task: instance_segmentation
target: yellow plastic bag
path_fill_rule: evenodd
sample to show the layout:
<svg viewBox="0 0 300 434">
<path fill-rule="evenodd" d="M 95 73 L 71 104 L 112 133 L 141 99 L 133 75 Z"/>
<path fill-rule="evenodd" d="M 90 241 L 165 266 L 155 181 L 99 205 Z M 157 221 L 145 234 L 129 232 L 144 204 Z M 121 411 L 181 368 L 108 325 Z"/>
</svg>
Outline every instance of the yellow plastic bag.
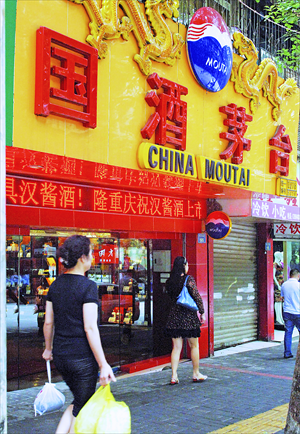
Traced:
<svg viewBox="0 0 300 434">
<path fill-rule="evenodd" d="M 110 389 L 110 385 L 103 387 L 101 386 L 89 400 L 80 411 L 76 419 L 75 426 L 75 433 L 80 434 L 88 433 L 89 434 L 131 434 L 131 417 L 129 407 L 123 402 L 117 402 L 113 396 Z"/>
</svg>

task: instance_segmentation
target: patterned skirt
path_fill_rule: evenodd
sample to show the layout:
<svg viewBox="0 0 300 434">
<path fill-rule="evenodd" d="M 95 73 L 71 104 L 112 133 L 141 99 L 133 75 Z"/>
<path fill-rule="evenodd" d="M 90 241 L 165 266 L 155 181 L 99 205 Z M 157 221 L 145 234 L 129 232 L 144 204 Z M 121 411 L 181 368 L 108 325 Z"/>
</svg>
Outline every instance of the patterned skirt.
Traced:
<svg viewBox="0 0 300 434">
<path fill-rule="evenodd" d="M 200 327 L 190 330 L 180 329 L 167 329 L 166 327 L 165 332 L 166 336 L 173 338 L 180 338 L 178 337 L 185 338 L 196 338 L 200 337 L 201 334 Z"/>
<path fill-rule="evenodd" d="M 165 333 L 168 337 L 175 338 L 181 337 L 184 338 L 195 338 L 200 337 L 200 326 L 201 324 L 196 311 L 193 311 L 177 304 L 173 304 L 170 310 L 165 329 Z"/>
</svg>

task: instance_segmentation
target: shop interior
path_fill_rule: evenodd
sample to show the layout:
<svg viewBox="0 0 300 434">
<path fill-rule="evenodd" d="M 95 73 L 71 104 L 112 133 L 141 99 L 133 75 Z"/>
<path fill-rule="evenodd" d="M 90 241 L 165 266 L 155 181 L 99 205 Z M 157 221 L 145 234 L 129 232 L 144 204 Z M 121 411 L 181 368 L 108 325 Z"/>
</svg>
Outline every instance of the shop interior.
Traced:
<svg viewBox="0 0 300 434">
<path fill-rule="evenodd" d="M 154 256 L 160 260 L 159 274 L 153 270 L 153 243 L 160 240 L 122 238 L 120 234 L 104 233 L 82 233 L 90 238 L 93 252 L 92 268 L 87 273 L 89 278 L 97 283 L 99 294 L 99 326 L 102 342 L 108 362 L 115 368 L 159 355 L 170 353 L 170 347 L 162 345 L 159 350 L 155 350 L 155 344 L 153 336 L 153 280 L 158 283 L 159 291 L 163 291 L 163 285 L 169 275 L 171 252 L 169 240 L 163 240 L 163 245 L 168 247 L 159 254 L 155 252 Z M 7 265 L 6 293 L 7 299 L 7 366 L 8 390 L 14 390 L 37 385 L 45 376 L 46 366 L 41 356 L 44 345 L 43 333 L 46 299 L 49 287 L 56 277 L 64 271 L 62 264 L 56 258 L 57 249 L 71 233 L 55 231 L 48 233 L 42 230 L 32 230 L 28 236 L 7 235 L 6 257 Z M 54 381 L 59 381 L 59 374 L 54 371 Z"/>
</svg>

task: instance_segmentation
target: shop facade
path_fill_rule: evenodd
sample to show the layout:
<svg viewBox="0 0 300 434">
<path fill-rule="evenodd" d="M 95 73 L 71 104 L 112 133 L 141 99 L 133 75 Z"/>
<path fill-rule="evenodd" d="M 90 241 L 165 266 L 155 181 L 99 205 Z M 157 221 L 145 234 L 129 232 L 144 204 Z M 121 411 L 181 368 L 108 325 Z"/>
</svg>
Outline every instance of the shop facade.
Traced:
<svg viewBox="0 0 300 434">
<path fill-rule="evenodd" d="M 22 1 L 17 3 L 14 73 L 13 146 L 7 146 L 6 170 L 7 218 L 7 289 L 8 377 L 13 387 L 22 387 L 22 378 L 45 370 L 41 358 L 43 339 L 41 335 L 46 294 L 50 284 L 63 269 L 56 259 L 56 250 L 67 237 L 75 233 L 85 234 L 91 239 L 94 261 L 88 276 L 98 284 L 100 309 L 100 330 L 108 360 L 111 364 L 129 372 L 170 359 L 171 343 L 163 334 L 169 304 L 164 285 L 176 256 L 185 255 L 204 302 L 208 320 L 201 328 L 200 357 L 208 357 L 217 349 L 260 338 L 272 339 L 272 312 L 267 300 L 271 292 L 272 250 L 260 261 L 260 244 L 270 242 L 269 223 L 251 217 L 251 193 L 275 194 L 278 177 L 296 179 L 296 148 L 299 102 L 298 87 L 289 82 L 290 90 L 280 101 L 258 95 L 259 104 L 255 110 L 251 99 L 235 85 L 244 58 L 233 52 L 231 63 L 237 72 L 236 80 L 227 78 L 221 89 L 204 89 L 189 64 L 187 29 L 168 18 L 171 11 L 176 18 L 176 8 L 166 1 L 159 15 L 171 44 L 164 55 L 152 26 L 143 31 L 152 32 L 151 53 L 142 44 L 142 32 L 135 21 L 128 30 L 129 40 L 117 38 L 126 31 L 121 26 L 113 35 L 89 33 L 89 22 L 96 23 L 101 15 L 81 4 L 61 0 L 55 3 Z M 232 230 L 226 238 L 214 240 L 207 235 L 205 222 L 208 215 L 222 208 L 232 220 Z M 144 5 L 131 1 L 142 23 L 146 16 Z M 208 65 L 213 70 L 226 71 L 222 61 L 210 59 Z M 125 7 L 117 11 L 119 25 L 124 14 L 133 21 L 133 14 Z M 261 276 L 268 276 L 267 283 Z"/>
<path fill-rule="evenodd" d="M 299 200 L 300 194 L 300 163 L 298 158 L 296 182 L 290 183 L 288 191 L 284 190 L 284 195 L 280 195 L 278 191 L 278 196 L 270 195 L 252 194 L 252 216 L 255 221 L 266 224 L 269 228 L 270 244 L 266 245 L 265 248 L 270 248 L 272 252 L 273 268 L 273 295 L 274 299 L 269 300 L 270 306 L 274 300 L 274 319 L 275 329 L 284 330 L 284 323 L 282 314 L 283 310 L 283 301 L 281 295 L 281 284 L 289 278 L 290 272 L 294 268 L 299 269 L 300 229 L 300 204 Z"/>
</svg>

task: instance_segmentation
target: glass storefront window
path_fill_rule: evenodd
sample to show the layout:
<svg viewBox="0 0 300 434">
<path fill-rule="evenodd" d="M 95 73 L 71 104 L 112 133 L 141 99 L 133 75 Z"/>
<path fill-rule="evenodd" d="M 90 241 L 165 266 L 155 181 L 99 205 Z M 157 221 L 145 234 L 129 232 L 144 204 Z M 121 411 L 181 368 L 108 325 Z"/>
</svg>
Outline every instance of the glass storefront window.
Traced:
<svg viewBox="0 0 300 434">
<path fill-rule="evenodd" d="M 286 251 L 287 256 L 287 260 L 289 267 L 289 271 L 292 269 L 298 269 L 300 273 L 300 240 L 295 241 L 287 242 L 287 253 Z"/>
<path fill-rule="evenodd" d="M 289 277 L 290 270 L 294 268 L 298 269 L 300 272 L 300 240 L 284 240 L 280 241 L 278 240 L 274 240 L 273 245 L 274 257 L 274 261 L 276 261 L 276 256 L 281 262 L 282 271 L 283 269 L 284 280 L 287 280 Z"/>
<path fill-rule="evenodd" d="M 153 353 L 152 325 L 151 321 L 153 304 L 151 290 L 151 265 L 148 270 L 147 263 L 151 264 L 151 246 L 149 241 L 133 239 L 103 238 L 91 239 L 93 250 L 93 264 L 91 269 L 88 273 L 89 277 L 97 283 L 99 292 L 101 336 L 108 360 L 112 365 L 130 363 L 147 358 L 152 357 Z"/>
<path fill-rule="evenodd" d="M 46 299 L 48 288 L 57 275 L 56 250 L 58 241 L 57 237 L 46 237 L 16 236 L 7 236 L 6 245 L 6 262 L 7 266 L 6 289 L 7 302 L 6 306 L 7 314 L 7 353 L 8 389 L 12 390 L 23 387 L 23 380 L 29 376 L 45 371 L 45 364 L 41 356 L 43 349 L 43 329 Z"/>
</svg>

